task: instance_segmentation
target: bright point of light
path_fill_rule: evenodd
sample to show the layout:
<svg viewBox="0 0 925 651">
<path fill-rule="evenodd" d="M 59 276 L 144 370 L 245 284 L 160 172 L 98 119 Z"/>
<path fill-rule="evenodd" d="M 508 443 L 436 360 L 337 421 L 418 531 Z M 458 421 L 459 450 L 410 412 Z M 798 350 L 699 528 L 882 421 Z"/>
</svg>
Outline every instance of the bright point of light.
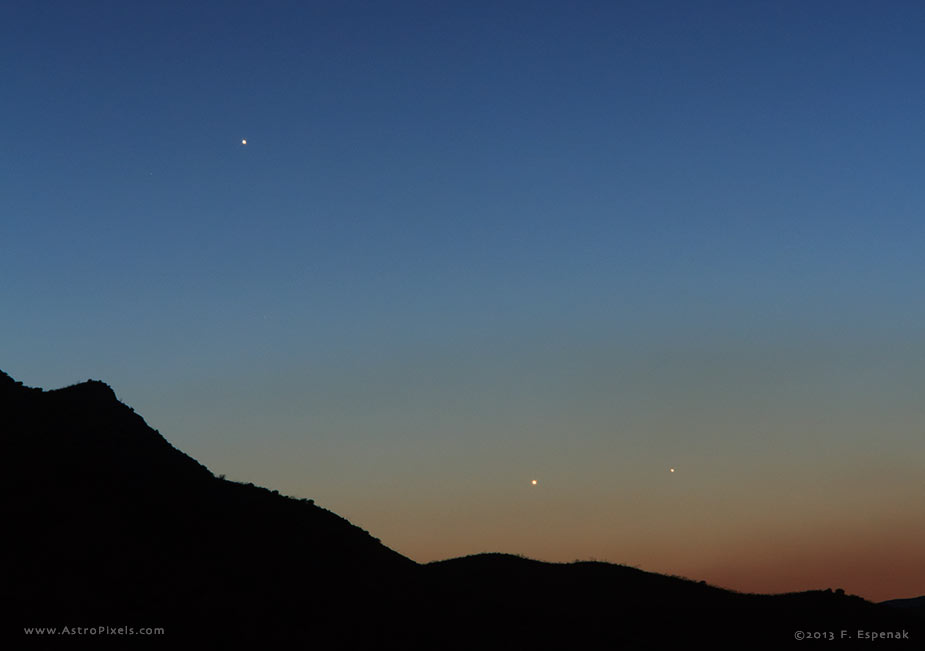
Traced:
<svg viewBox="0 0 925 651">
<path fill-rule="evenodd" d="M 534 479 L 530 481 L 532 485 L 537 485 L 537 483 L 538 483 L 536 479 Z"/>
<path fill-rule="evenodd" d="M 247 143 L 246 139 L 242 139 L 241 143 L 242 145 L 246 145 Z"/>
<path fill-rule="evenodd" d="M 673 473 L 675 472 L 675 468 L 670 468 L 670 472 Z"/>
</svg>

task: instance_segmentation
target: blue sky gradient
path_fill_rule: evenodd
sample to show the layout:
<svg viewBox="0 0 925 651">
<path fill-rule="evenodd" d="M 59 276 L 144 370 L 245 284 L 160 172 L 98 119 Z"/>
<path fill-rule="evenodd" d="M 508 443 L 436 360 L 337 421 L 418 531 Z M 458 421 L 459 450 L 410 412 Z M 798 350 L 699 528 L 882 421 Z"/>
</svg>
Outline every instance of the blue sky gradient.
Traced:
<svg viewBox="0 0 925 651">
<path fill-rule="evenodd" d="M 103 380 L 175 444 L 219 473 L 317 499 L 419 561 L 495 549 L 557 560 L 592 557 L 712 580 L 744 590 L 786 590 L 835 585 L 878 599 L 925 592 L 925 576 L 913 550 L 925 547 L 921 389 L 925 376 L 922 138 L 925 109 L 925 8 L 920 3 L 818 2 L 196 2 L 14 2 L 0 7 L 0 114 L 6 127 L 0 150 L 0 368 L 28 384 L 53 388 L 92 377 Z"/>
</svg>

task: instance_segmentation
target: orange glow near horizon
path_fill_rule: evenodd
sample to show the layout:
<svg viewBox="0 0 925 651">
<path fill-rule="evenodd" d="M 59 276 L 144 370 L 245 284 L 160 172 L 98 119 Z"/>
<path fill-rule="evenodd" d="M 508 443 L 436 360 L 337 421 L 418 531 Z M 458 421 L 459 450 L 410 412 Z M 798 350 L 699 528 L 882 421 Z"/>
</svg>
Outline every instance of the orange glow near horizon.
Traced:
<svg viewBox="0 0 925 651">
<path fill-rule="evenodd" d="M 838 502 L 819 487 L 825 483 L 820 474 L 802 479 L 792 469 L 788 486 L 794 494 L 783 494 L 771 480 L 758 476 L 736 482 L 707 476 L 687 462 L 684 483 L 657 481 L 655 474 L 641 477 L 618 472 L 598 484 L 577 476 L 555 478 L 540 502 L 510 492 L 502 470 L 495 481 L 485 476 L 480 484 L 442 484 L 434 494 L 378 494 L 357 510 L 334 499 L 319 498 L 321 503 L 379 536 L 387 546 L 420 563 L 485 552 L 514 553 L 550 563 L 592 559 L 637 567 L 646 571 L 681 576 L 741 592 L 776 593 L 839 588 L 872 601 L 919 596 L 925 583 L 925 568 L 921 563 L 921 549 L 925 547 L 925 524 L 910 516 L 909 503 L 915 497 L 885 489 L 880 474 L 849 473 L 850 484 L 837 484 Z M 900 479 L 906 471 L 893 466 L 893 476 Z M 537 487 L 538 479 L 531 479 L 528 487 Z"/>
</svg>

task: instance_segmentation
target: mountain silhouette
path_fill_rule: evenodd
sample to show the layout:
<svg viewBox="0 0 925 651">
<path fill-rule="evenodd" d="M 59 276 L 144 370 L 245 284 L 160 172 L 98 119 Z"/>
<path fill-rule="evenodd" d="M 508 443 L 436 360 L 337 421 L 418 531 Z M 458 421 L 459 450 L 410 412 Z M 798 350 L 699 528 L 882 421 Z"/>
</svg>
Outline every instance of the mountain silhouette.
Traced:
<svg viewBox="0 0 925 651">
<path fill-rule="evenodd" d="M 794 631 L 875 631 L 906 632 L 914 645 L 923 641 L 922 609 L 876 604 L 832 590 L 768 596 L 740 594 L 698 582 L 601 562 L 546 563 L 504 554 L 484 554 L 421 565 L 390 549 L 367 532 L 308 500 L 288 497 L 262 487 L 225 480 L 174 447 L 99 380 L 50 391 L 26 387 L 0 371 L 0 409 L 2 498 L 5 548 L 3 568 L 4 636 L 16 641 L 15 647 L 47 648 L 50 635 L 29 629 L 98 630 L 75 635 L 97 647 L 127 648 L 126 637 L 100 633 L 106 627 L 146 631 L 150 627 L 163 628 L 163 636 L 133 635 L 131 645 L 231 648 L 408 649 L 660 649 L 676 645 L 716 648 L 782 648 L 795 644 Z M 868 649 L 870 641 L 840 640 L 839 649 L 857 643 Z M 909 640 L 888 640 L 897 649 Z"/>
<path fill-rule="evenodd" d="M 925 595 L 914 598 L 894 599 L 881 602 L 881 604 L 891 607 L 917 613 L 925 618 Z"/>
</svg>

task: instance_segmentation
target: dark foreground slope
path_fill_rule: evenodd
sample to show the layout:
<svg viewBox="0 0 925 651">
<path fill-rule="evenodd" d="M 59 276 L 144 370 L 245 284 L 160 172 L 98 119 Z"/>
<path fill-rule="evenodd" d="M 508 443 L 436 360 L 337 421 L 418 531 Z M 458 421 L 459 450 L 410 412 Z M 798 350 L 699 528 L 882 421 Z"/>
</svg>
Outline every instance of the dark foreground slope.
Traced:
<svg viewBox="0 0 925 651">
<path fill-rule="evenodd" d="M 923 628 L 918 614 L 826 591 L 774 596 L 740 595 L 703 584 L 604 563 L 547 564 L 506 555 L 481 555 L 421 566 L 398 554 L 346 520 L 307 501 L 280 496 L 274 491 L 221 479 L 172 446 L 100 382 L 88 382 L 52 392 L 26 388 L 0 372 L 0 496 L 4 541 L 2 568 L 3 634 L 21 646 L 40 648 L 86 642 L 92 647 L 265 648 L 544 649 L 656 649 L 709 642 L 709 648 L 781 648 L 793 645 L 795 630 L 824 632 L 907 631 L 912 642 L 889 640 L 893 648 L 921 648 Z M 102 627 L 164 628 L 164 636 L 100 635 Z M 66 627 L 98 632 L 37 637 L 24 634 L 24 627 Z M 854 646 L 838 638 L 839 649 Z"/>
<path fill-rule="evenodd" d="M 913 598 L 893 599 L 881 603 L 890 607 L 916 613 L 924 617 L 925 617 L 925 595 Z"/>
<path fill-rule="evenodd" d="M 269 638 L 343 640 L 345 648 L 358 633 L 353 625 L 358 616 L 371 628 L 388 624 L 377 619 L 400 605 L 406 578 L 420 567 L 340 517 L 306 501 L 279 496 L 275 491 L 216 478 L 206 468 L 173 447 L 100 382 L 89 382 L 50 392 L 22 387 L 3 374 L 0 378 L 0 426 L 2 430 L 2 510 L 8 547 L 4 560 L 4 596 L 12 598 L 13 621 L 22 626 L 161 626 L 175 639 L 197 633 L 240 641 Z"/>
<path fill-rule="evenodd" d="M 549 648 L 657 649 L 675 648 L 760 649 L 804 648 L 817 642 L 797 639 L 798 633 L 831 634 L 838 648 L 869 648 L 872 642 L 858 632 L 907 632 L 914 641 L 889 639 L 894 648 L 920 648 L 925 627 L 921 618 L 897 616 L 886 608 L 856 597 L 827 590 L 777 595 L 753 595 L 736 593 L 698 582 L 602 562 L 546 563 L 504 554 L 485 554 L 429 564 L 430 579 L 442 585 L 458 585 L 450 602 L 457 612 L 478 614 L 474 619 L 499 632 L 491 638 L 502 648 L 518 648 L 518 640 L 533 639 Z"/>
</svg>

